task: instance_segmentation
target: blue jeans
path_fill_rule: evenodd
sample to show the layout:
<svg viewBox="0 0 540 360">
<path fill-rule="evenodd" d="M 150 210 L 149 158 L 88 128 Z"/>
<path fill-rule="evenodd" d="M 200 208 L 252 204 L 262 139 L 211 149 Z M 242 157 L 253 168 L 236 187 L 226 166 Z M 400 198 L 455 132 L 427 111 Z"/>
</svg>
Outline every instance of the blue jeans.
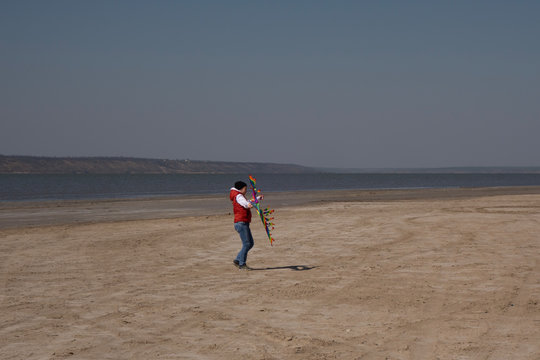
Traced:
<svg viewBox="0 0 540 360">
<path fill-rule="evenodd" d="M 246 263 L 248 251 L 254 246 L 254 241 L 250 229 L 250 224 L 245 222 L 236 222 L 234 225 L 235 230 L 239 233 L 242 243 L 242 247 L 236 258 L 240 266 L 241 265 L 245 265 Z"/>
</svg>

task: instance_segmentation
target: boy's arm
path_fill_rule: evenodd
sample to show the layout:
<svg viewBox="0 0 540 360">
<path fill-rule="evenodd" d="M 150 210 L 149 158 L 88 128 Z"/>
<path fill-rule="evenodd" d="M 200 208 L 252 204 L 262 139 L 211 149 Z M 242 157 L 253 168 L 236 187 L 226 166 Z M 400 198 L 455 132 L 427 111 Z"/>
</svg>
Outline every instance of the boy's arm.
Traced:
<svg viewBox="0 0 540 360">
<path fill-rule="evenodd" d="M 242 194 L 238 194 L 236 197 L 236 199 L 237 203 L 241 205 L 243 207 L 247 209 L 250 208 L 254 207 L 253 206 Z"/>
</svg>

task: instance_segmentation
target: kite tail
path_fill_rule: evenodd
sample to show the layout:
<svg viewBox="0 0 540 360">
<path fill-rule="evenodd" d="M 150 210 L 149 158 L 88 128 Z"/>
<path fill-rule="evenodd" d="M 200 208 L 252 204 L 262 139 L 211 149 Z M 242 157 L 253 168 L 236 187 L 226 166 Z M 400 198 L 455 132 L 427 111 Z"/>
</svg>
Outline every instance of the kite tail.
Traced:
<svg viewBox="0 0 540 360">
<path fill-rule="evenodd" d="M 252 201 L 255 208 L 260 217 L 263 224 L 265 228 L 265 231 L 272 247 L 274 240 L 270 231 L 274 229 L 274 223 L 269 222 L 275 218 L 269 216 L 274 213 L 274 210 L 267 208 L 261 209 L 259 200 L 256 194 L 260 194 L 262 192 L 256 188 L 256 179 L 250 175 L 249 176 L 253 197 Z"/>
</svg>

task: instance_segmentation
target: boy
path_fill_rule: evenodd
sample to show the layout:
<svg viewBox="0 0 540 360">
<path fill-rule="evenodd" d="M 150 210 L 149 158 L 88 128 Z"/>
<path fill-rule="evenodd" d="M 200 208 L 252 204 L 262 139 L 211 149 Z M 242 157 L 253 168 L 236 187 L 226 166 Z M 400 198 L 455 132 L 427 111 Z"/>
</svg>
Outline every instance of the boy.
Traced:
<svg viewBox="0 0 540 360">
<path fill-rule="evenodd" d="M 245 197 L 247 190 L 247 184 L 241 181 L 235 182 L 234 187 L 230 189 L 230 199 L 233 203 L 234 219 L 234 228 L 239 233 L 242 243 L 242 247 L 235 260 L 233 261 L 234 265 L 240 269 L 250 269 L 246 264 L 248 251 L 253 247 L 254 243 L 250 228 L 251 216 L 251 209 L 253 206 Z M 262 195 L 257 199 L 263 199 Z"/>
</svg>

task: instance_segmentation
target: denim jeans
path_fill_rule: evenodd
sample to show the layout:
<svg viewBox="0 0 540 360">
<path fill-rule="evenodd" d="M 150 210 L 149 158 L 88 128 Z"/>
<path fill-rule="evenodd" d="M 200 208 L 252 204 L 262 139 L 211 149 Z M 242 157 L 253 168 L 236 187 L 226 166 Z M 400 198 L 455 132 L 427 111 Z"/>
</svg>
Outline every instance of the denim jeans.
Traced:
<svg viewBox="0 0 540 360">
<path fill-rule="evenodd" d="M 236 258 L 240 266 L 241 265 L 245 265 L 246 263 L 248 251 L 253 247 L 254 243 L 252 235 L 250 229 L 250 224 L 245 222 L 236 222 L 234 225 L 235 230 L 239 233 L 242 243 L 242 247 Z"/>
</svg>

